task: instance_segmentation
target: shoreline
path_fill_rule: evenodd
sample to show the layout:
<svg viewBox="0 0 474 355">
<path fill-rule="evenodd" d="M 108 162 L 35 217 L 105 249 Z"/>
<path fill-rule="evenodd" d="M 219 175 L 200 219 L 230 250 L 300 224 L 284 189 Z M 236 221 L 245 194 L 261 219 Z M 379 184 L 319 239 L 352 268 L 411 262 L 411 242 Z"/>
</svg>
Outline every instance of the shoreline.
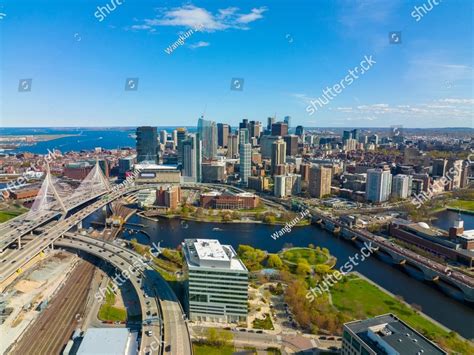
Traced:
<svg viewBox="0 0 474 355">
<path fill-rule="evenodd" d="M 394 298 L 398 301 L 402 303 L 406 306 L 414 310 L 418 314 L 442 329 L 443 330 L 449 333 L 452 332 L 456 334 L 461 340 L 471 342 L 469 339 L 465 338 L 457 332 L 447 327 L 429 316 L 422 311 L 419 311 L 415 309 L 407 302 L 403 299 L 400 299 L 400 296 L 394 294 L 376 283 L 365 276 L 356 271 L 351 272 L 351 273 L 364 280 L 376 287 L 381 291 Z"/>
<path fill-rule="evenodd" d="M 173 219 L 177 219 L 202 223 L 207 223 L 230 224 L 260 224 L 272 226 L 285 226 L 288 222 L 284 222 L 266 223 L 262 221 L 252 220 L 239 220 L 225 221 L 221 221 L 202 219 L 198 219 L 191 217 L 185 217 L 178 215 L 158 215 L 151 217 L 144 215 L 144 210 L 137 212 L 138 216 L 154 221 L 159 221 L 158 217 L 159 218 Z M 305 224 L 296 224 L 292 227 L 303 227 L 311 225 L 311 222 Z"/>
</svg>

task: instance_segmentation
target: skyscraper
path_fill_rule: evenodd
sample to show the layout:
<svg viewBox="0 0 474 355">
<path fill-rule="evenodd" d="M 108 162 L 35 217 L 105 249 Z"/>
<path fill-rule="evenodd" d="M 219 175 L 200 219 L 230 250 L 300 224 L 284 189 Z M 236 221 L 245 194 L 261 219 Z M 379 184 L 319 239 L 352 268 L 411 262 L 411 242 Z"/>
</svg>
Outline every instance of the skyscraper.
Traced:
<svg viewBox="0 0 474 355">
<path fill-rule="evenodd" d="M 378 168 L 373 169 L 368 169 L 367 172 L 366 193 L 366 197 L 367 201 L 378 203 L 387 201 L 390 197 L 392 181 L 392 176 L 389 170 L 385 170 Z"/>
<path fill-rule="evenodd" d="M 288 135 L 284 137 L 284 140 L 286 144 L 286 155 L 289 156 L 296 156 L 298 153 L 298 136 L 296 135 Z"/>
<path fill-rule="evenodd" d="M 311 196 L 314 197 L 321 198 L 331 193 L 331 186 L 332 170 L 330 167 L 326 167 L 315 165 L 310 168 L 309 177 L 309 182 L 308 189 Z"/>
<path fill-rule="evenodd" d="M 141 126 L 136 129 L 136 136 L 137 162 L 150 161 L 157 162 L 158 144 L 157 131 L 156 127 L 145 126 Z"/>
<path fill-rule="evenodd" d="M 182 142 L 183 158 L 183 166 L 182 175 L 187 181 L 194 182 L 201 182 L 202 174 L 202 160 L 201 156 L 202 144 L 201 140 L 199 138 L 199 134 L 189 134 L 187 138 Z"/>
<path fill-rule="evenodd" d="M 442 158 L 438 159 L 435 159 L 432 164 L 432 176 L 436 177 L 440 177 L 445 176 L 446 172 L 447 164 L 447 160 Z"/>
<path fill-rule="evenodd" d="M 238 140 L 238 135 L 234 134 L 229 134 L 228 138 L 227 153 L 227 157 L 229 158 L 233 158 L 237 157 L 238 153 L 238 145 L 239 147 Z"/>
<path fill-rule="evenodd" d="M 215 160 L 217 157 L 217 126 L 215 122 L 206 120 L 202 117 L 198 121 L 198 132 L 202 141 L 202 151 L 203 159 L 208 160 Z"/>
<path fill-rule="evenodd" d="M 272 126 L 275 122 L 276 121 L 274 117 L 268 117 L 267 120 L 267 130 L 271 132 Z"/>
<path fill-rule="evenodd" d="M 218 137 L 218 146 L 223 147 L 227 147 L 228 145 L 228 138 L 230 131 L 230 126 L 227 124 L 222 123 L 218 123 L 217 125 Z"/>
<path fill-rule="evenodd" d="M 167 140 L 167 131 L 165 130 L 161 130 L 160 133 L 160 142 L 161 144 L 165 144 Z"/>
<path fill-rule="evenodd" d="M 242 144 L 249 143 L 249 130 L 246 128 L 240 128 L 239 131 L 239 144 Z"/>
<path fill-rule="evenodd" d="M 284 122 L 286 123 L 288 128 L 292 127 L 291 126 L 291 117 L 289 116 L 285 116 L 284 118 Z"/>
<path fill-rule="evenodd" d="M 272 174 L 275 174 L 277 165 L 284 165 L 286 162 L 286 144 L 284 140 L 279 137 L 279 139 L 272 143 L 272 155 L 271 160 Z"/>
<path fill-rule="evenodd" d="M 288 124 L 283 122 L 278 122 L 273 124 L 272 123 L 271 131 L 271 135 L 274 136 L 283 136 L 288 135 Z"/>
<path fill-rule="evenodd" d="M 177 129 L 177 144 L 178 160 L 178 164 L 182 164 L 183 162 L 183 147 L 182 145 L 184 141 L 186 138 L 187 133 L 185 128 L 182 127 Z"/>
<path fill-rule="evenodd" d="M 298 136 L 302 138 L 304 135 L 304 127 L 300 125 L 299 125 L 296 127 L 295 134 Z"/>
<path fill-rule="evenodd" d="M 410 176 L 402 174 L 397 174 L 399 175 L 394 176 L 392 182 L 393 182 L 392 191 L 392 196 L 396 198 L 405 199 L 409 197 L 411 193 L 410 182 Z"/>
<path fill-rule="evenodd" d="M 251 155 L 252 147 L 250 143 L 243 143 L 245 144 L 240 144 L 239 148 L 240 160 L 240 175 L 242 184 L 247 185 L 248 183 L 248 178 L 251 174 Z"/>
</svg>

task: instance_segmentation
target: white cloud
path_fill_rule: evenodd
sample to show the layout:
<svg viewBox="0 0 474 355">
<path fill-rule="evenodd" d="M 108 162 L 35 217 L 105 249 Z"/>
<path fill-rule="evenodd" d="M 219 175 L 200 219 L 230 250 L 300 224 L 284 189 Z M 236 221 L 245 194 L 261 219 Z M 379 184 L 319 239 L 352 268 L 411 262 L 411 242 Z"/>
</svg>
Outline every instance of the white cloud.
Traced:
<svg viewBox="0 0 474 355">
<path fill-rule="evenodd" d="M 259 19 L 263 18 L 263 13 L 268 10 L 266 7 L 254 8 L 248 13 L 239 13 L 239 8 L 235 7 L 231 7 L 220 9 L 214 14 L 210 11 L 204 8 L 198 7 L 190 4 L 174 8 L 160 8 L 155 18 L 143 20 L 143 25 L 152 27 L 163 26 L 176 26 L 195 29 L 201 27 L 201 30 L 209 32 L 220 31 L 228 29 L 249 29 L 246 25 Z M 149 29 L 144 27 L 141 29 Z"/>
<path fill-rule="evenodd" d="M 189 44 L 189 47 L 193 49 L 204 47 L 210 46 L 210 42 L 200 41 L 196 43 Z"/>
<path fill-rule="evenodd" d="M 245 24 L 256 21 L 257 20 L 263 18 L 263 13 L 267 10 L 264 6 L 260 8 L 253 8 L 249 14 L 247 14 L 239 15 L 237 19 L 236 20 L 237 23 L 241 23 Z"/>
</svg>

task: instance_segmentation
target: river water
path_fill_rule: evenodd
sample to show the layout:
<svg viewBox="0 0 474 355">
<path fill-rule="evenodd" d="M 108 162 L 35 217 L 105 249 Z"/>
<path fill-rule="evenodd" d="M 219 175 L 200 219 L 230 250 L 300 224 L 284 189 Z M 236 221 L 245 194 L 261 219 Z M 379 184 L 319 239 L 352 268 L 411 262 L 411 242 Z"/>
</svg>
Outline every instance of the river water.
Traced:
<svg viewBox="0 0 474 355">
<path fill-rule="evenodd" d="M 145 244 L 161 242 L 161 246 L 175 248 L 186 238 L 204 238 L 217 239 L 224 244 L 230 244 L 237 248 L 239 244 L 248 244 L 254 247 L 272 252 L 279 252 L 287 243 L 296 246 L 306 246 L 311 243 L 317 246 L 326 247 L 338 260 L 338 265 L 343 265 L 350 257 L 360 250 L 350 243 L 316 226 L 311 226 L 296 228 L 276 241 L 269 236 L 280 227 L 256 224 L 221 224 L 162 219 L 155 221 L 135 215 L 130 218 L 128 222 L 142 225 L 144 230 L 150 235 L 151 241 L 143 233 L 126 230 L 122 232 L 121 236 L 126 239 L 136 238 L 141 242 Z M 394 294 L 402 296 L 407 303 L 421 305 L 423 312 L 447 327 L 454 330 L 469 339 L 474 338 L 474 307 L 451 298 L 428 284 L 417 280 L 392 266 L 381 261 L 375 257 L 370 257 L 355 267 L 355 270 Z M 434 224 L 440 227 L 450 226 L 458 214 L 446 211 L 440 214 Z M 466 229 L 474 229 L 474 217 L 469 215 L 463 215 Z M 131 229 L 141 229 L 142 227 L 132 226 Z"/>
</svg>

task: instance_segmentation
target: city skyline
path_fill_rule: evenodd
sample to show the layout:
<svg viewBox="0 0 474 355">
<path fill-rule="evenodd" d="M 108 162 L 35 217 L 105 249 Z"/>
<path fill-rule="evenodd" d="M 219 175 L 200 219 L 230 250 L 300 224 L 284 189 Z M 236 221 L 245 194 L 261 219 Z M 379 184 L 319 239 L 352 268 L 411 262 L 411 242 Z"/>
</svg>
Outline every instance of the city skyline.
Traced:
<svg viewBox="0 0 474 355">
<path fill-rule="evenodd" d="M 472 3 L 468 1 L 444 2 L 435 5 L 430 1 L 415 3 L 400 1 L 388 3 L 377 1 L 297 2 L 291 7 L 281 1 L 272 3 L 259 1 L 251 5 L 232 3 L 218 6 L 208 1 L 185 3 L 172 1 L 163 5 L 150 1 L 112 1 L 100 3 L 91 1 L 68 4 L 68 12 L 58 2 L 6 1 L 1 10 L 8 15 L 0 23 L 3 38 L 1 122 L 3 127 L 112 126 L 194 126 L 195 120 L 203 114 L 209 120 L 228 123 L 234 128 L 242 118 L 264 122 L 267 117 L 276 115 L 278 121 L 287 115 L 292 117 L 292 127 L 389 127 L 393 125 L 408 127 L 472 127 L 473 108 L 472 89 L 472 42 L 467 40 L 472 33 Z M 340 91 L 331 89 L 345 78 L 365 58 L 372 58 L 373 66 Z M 329 102 L 310 115 L 306 110 L 312 99 Z M 101 20 L 95 13 L 108 4 L 113 9 Z M 165 50 L 179 39 L 184 38 L 169 55 Z M 398 36 L 401 43 L 391 43 L 390 32 Z M 27 90 L 19 91 L 22 79 L 32 80 L 25 83 Z M 243 80 L 238 87 L 231 88 L 233 79 Z M 415 6 L 428 8 L 432 9 L 415 12 Z"/>
</svg>

